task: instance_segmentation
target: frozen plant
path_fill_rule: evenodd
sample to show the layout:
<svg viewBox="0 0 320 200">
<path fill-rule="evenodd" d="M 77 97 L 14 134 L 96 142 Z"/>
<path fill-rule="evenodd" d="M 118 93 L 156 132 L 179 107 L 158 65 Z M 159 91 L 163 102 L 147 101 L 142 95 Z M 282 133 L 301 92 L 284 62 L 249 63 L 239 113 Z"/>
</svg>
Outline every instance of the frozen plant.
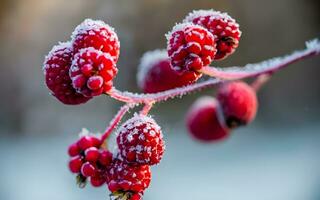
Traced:
<svg viewBox="0 0 320 200">
<path fill-rule="evenodd" d="M 86 103 L 92 98 L 103 94 L 124 103 L 102 135 L 95 135 L 84 129 L 80 135 L 79 139 L 69 146 L 68 153 L 70 157 L 69 165 L 70 171 L 76 175 L 79 186 L 83 188 L 88 180 L 94 188 L 106 184 L 111 193 L 110 198 L 116 200 L 140 200 L 151 181 L 151 165 L 159 164 L 164 154 L 165 145 L 161 128 L 148 114 L 154 104 L 171 98 L 184 96 L 190 92 L 218 85 L 217 98 L 211 97 L 201 97 L 191 106 L 186 118 L 186 124 L 193 138 L 205 142 L 216 142 L 227 138 L 234 129 L 241 126 L 250 124 L 254 120 L 258 106 L 256 93 L 265 82 L 277 71 L 295 62 L 320 54 L 320 43 L 317 38 L 306 43 L 306 48 L 288 55 L 241 67 L 222 68 L 209 66 L 213 61 L 225 59 L 235 51 L 239 44 L 241 33 L 238 23 L 226 13 L 210 10 L 198 10 L 188 14 L 182 23 L 175 25 L 167 35 L 167 50 L 156 50 L 148 52 L 142 57 L 138 72 L 138 85 L 145 93 L 139 94 L 119 91 L 113 85 L 113 81 L 117 74 L 118 70 L 116 66 L 120 53 L 120 43 L 116 33 L 112 27 L 99 20 L 87 19 L 75 28 L 70 41 L 54 46 L 45 59 L 43 67 L 46 84 L 51 94 L 64 104 L 75 105 Z M 115 131 L 123 116 L 132 108 L 139 105 L 143 105 L 141 111 L 125 122 Z M 107 140 L 112 133 L 117 133 L 117 151 L 112 152 L 108 149 Z M 255 81 L 248 85 L 239 79 L 255 77 Z M 210 76 L 209 80 L 197 82 L 200 77 L 205 75 Z"/>
</svg>

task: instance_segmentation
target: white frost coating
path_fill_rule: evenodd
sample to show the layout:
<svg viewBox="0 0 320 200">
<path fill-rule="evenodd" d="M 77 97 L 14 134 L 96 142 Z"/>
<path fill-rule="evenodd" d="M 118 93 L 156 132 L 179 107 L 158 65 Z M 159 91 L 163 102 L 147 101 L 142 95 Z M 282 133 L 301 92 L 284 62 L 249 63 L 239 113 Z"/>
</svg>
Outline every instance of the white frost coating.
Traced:
<svg viewBox="0 0 320 200">
<path fill-rule="evenodd" d="M 71 36 L 71 37 L 73 41 L 77 35 L 80 34 L 84 34 L 88 33 L 88 34 L 92 35 L 96 34 L 92 31 L 98 31 L 103 27 L 104 27 L 109 30 L 113 32 L 114 32 L 114 28 L 110 26 L 104 22 L 100 20 L 86 19 L 83 22 L 76 27 Z M 113 41 L 115 38 L 116 40 L 117 35 L 115 34 L 112 34 L 111 37 L 114 37 L 109 40 Z M 102 34 L 104 34 L 103 32 Z"/>
<path fill-rule="evenodd" d="M 48 60 L 53 58 L 53 56 L 57 56 L 57 55 L 65 57 L 69 57 L 69 55 L 72 51 L 72 46 L 70 41 L 66 41 L 68 42 L 60 42 L 51 49 L 49 53 L 45 56 L 45 58 L 42 69 L 44 70 L 50 67 L 60 67 L 57 65 L 51 64 L 49 65 L 45 63 L 48 61 Z"/>
<path fill-rule="evenodd" d="M 143 83 L 147 74 L 152 67 L 157 63 L 164 60 L 168 59 L 167 51 L 164 49 L 156 49 L 156 50 L 145 52 L 147 53 L 144 53 L 140 61 L 140 63 L 138 67 L 137 80 L 138 85 L 141 89 L 143 87 Z"/>
<path fill-rule="evenodd" d="M 208 16 L 212 17 L 216 19 L 224 19 L 229 20 L 234 22 L 236 21 L 225 12 L 216 11 L 212 9 L 208 9 L 210 10 L 194 10 L 188 14 L 186 18 L 182 21 L 185 22 L 191 22 L 195 19 L 198 18 L 202 18 Z"/>
<path fill-rule="evenodd" d="M 317 38 L 306 42 L 306 45 L 307 49 L 312 50 L 312 49 L 316 51 L 318 53 L 320 53 L 320 40 Z"/>
<path fill-rule="evenodd" d="M 320 44 L 319 39 L 315 39 L 307 42 L 306 43 L 306 49 L 298 51 L 296 51 L 288 55 L 281 57 L 277 57 L 273 58 L 257 63 L 252 64 L 248 64 L 243 67 L 237 67 L 219 68 L 215 68 L 217 72 L 218 77 L 220 72 L 221 74 L 221 78 L 234 79 L 243 78 L 251 76 L 258 75 L 261 73 L 266 73 L 275 71 L 278 69 L 304 57 L 314 53 L 315 54 L 319 54 L 320 52 Z"/>
<path fill-rule="evenodd" d="M 88 129 L 84 128 L 83 127 L 78 135 L 79 135 L 79 138 L 86 136 L 92 136 L 97 138 L 101 138 L 101 135 L 103 134 L 99 133 L 91 133 Z"/>
<path fill-rule="evenodd" d="M 187 22 L 183 23 L 179 23 L 174 26 L 171 31 L 170 31 L 166 34 L 165 35 L 168 41 L 168 43 L 169 43 L 171 36 L 174 32 L 181 31 L 188 27 L 194 27 L 202 29 L 205 29 L 202 26 L 196 25 L 190 22 Z"/>
</svg>

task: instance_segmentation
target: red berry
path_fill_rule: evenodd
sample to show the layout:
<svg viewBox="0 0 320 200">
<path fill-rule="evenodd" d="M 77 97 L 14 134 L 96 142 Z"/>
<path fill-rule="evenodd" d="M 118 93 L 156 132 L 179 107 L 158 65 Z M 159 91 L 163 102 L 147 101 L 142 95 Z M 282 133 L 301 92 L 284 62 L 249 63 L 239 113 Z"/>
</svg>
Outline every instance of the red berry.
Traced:
<svg viewBox="0 0 320 200">
<path fill-rule="evenodd" d="M 145 116 L 136 114 L 135 116 L 124 123 L 119 130 L 117 138 L 117 142 L 120 154 L 127 162 L 133 163 L 153 165 L 159 163 L 163 155 L 165 148 L 163 137 L 161 129 L 152 118 Z"/>
<path fill-rule="evenodd" d="M 255 117 L 257 111 L 258 103 L 256 93 L 249 85 L 244 82 L 237 81 L 235 82 L 231 82 L 223 84 L 217 91 L 217 97 L 222 107 L 222 109 L 226 118 L 226 122 L 229 127 L 234 127 L 247 124 L 253 121 Z"/>
<path fill-rule="evenodd" d="M 217 52 L 214 58 L 214 60 L 224 59 L 229 55 L 233 53 L 238 46 L 241 35 L 241 31 L 239 30 L 239 26 L 237 22 L 231 17 L 226 13 L 222 13 L 218 11 L 210 10 L 198 10 L 192 12 L 185 18 L 184 22 L 191 22 L 198 25 L 202 26 L 209 30 L 215 37 L 215 41 L 217 45 L 216 47 L 218 51 Z"/>
<path fill-rule="evenodd" d="M 138 83 L 141 89 L 146 93 L 153 93 L 175 88 L 180 87 L 194 83 L 197 79 L 201 77 L 202 74 L 194 71 L 188 71 L 178 72 L 172 69 L 166 50 L 154 50 L 156 51 L 151 51 L 144 54 L 141 60 L 140 64 L 137 79 L 138 77 Z"/>
<path fill-rule="evenodd" d="M 142 198 L 142 193 L 136 193 L 132 194 L 129 200 L 141 200 Z"/>
<path fill-rule="evenodd" d="M 104 177 L 100 175 L 98 175 L 90 177 L 90 181 L 91 185 L 95 187 L 99 187 L 103 185 L 106 181 Z"/>
<path fill-rule="evenodd" d="M 214 40 L 214 37 L 209 31 L 202 27 L 191 23 L 183 23 L 175 26 L 171 32 L 167 34 L 168 44 L 167 48 L 169 56 L 171 60 L 171 64 L 174 70 L 179 71 L 196 71 L 201 69 L 201 68 L 210 64 L 216 53 L 216 44 Z"/>
<path fill-rule="evenodd" d="M 80 150 L 77 144 L 75 143 L 71 145 L 70 145 L 68 149 L 68 153 L 70 157 L 71 156 L 72 157 L 80 154 Z"/>
<path fill-rule="evenodd" d="M 60 101 L 65 104 L 74 105 L 84 103 L 88 101 L 91 97 L 86 97 L 81 94 L 77 93 L 75 89 L 72 86 L 71 78 L 69 76 L 69 69 L 71 65 L 72 60 L 73 52 L 70 42 L 64 43 L 59 43 L 59 45 L 54 46 L 45 59 L 43 69 L 45 77 L 45 81 L 48 88 L 53 96 L 54 96 Z"/>
<path fill-rule="evenodd" d="M 71 159 L 69 162 L 69 168 L 72 173 L 79 173 L 81 169 L 81 167 L 83 163 L 81 156 L 76 156 L 72 158 Z"/>
<path fill-rule="evenodd" d="M 98 20 L 87 19 L 78 25 L 72 34 L 72 40 L 73 46 L 76 52 L 83 48 L 92 47 L 103 52 L 110 54 L 116 64 L 119 57 L 120 49 L 120 43 L 118 37 L 113 28 L 106 24 L 102 21 Z"/>
<path fill-rule="evenodd" d="M 186 119 L 186 123 L 190 133 L 194 138 L 204 142 L 208 142 L 220 140 L 226 138 L 229 134 L 229 129 L 225 126 L 222 112 L 219 103 L 214 98 L 210 97 L 201 97 L 193 104 L 187 114 Z"/>
<path fill-rule="evenodd" d="M 100 154 L 99 150 L 95 147 L 91 147 L 85 150 L 85 157 L 86 161 L 95 162 L 99 159 Z"/>
<path fill-rule="evenodd" d="M 118 159 L 116 159 L 112 164 L 107 173 L 107 181 L 108 187 L 111 192 L 124 191 L 128 191 L 132 192 L 137 193 L 144 191 L 149 185 L 151 180 L 151 175 L 150 166 L 146 165 L 130 165 Z"/>
<path fill-rule="evenodd" d="M 88 162 L 87 162 L 83 164 L 81 168 L 81 174 L 85 177 L 90 177 L 94 175 L 95 175 L 96 171 L 95 167 L 91 164 Z"/>
<path fill-rule="evenodd" d="M 113 155 L 110 151 L 106 150 L 102 150 L 100 153 L 99 162 L 100 165 L 105 166 L 109 166 L 112 161 Z"/>
<path fill-rule="evenodd" d="M 94 146 L 97 147 L 99 147 L 95 145 L 95 141 L 98 139 L 92 136 L 83 136 L 78 140 L 77 144 L 80 149 L 84 151 L 85 150 L 89 148 Z"/>
<path fill-rule="evenodd" d="M 105 53 L 101 51 L 95 49 L 91 47 L 89 47 L 80 50 L 74 57 L 70 70 L 70 75 L 72 82 L 73 86 L 77 91 L 85 96 L 90 97 L 99 95 L 103 93 L 103 92 L 107 92 L 111 90 L 113 84 L 113 80 L 115 77 L 118 71 L 112 58 L 109 53 Z"/>
</svg>

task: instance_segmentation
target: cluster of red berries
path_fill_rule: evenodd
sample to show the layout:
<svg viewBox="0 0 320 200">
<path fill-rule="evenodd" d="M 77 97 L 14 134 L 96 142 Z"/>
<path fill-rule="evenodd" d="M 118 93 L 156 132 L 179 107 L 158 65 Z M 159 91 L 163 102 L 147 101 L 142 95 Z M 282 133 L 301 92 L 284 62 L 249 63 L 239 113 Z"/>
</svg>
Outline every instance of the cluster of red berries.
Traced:
<svg viewBox="0 0 320 200">
<path fill-rule="evenodd" d="M 120 50 L 120 44 L 117 35 L 114 31 L 113 28 L 101 21 L 95 20 L 87 19 L 79 25 L 78 25 L 72 34 L 70 42 L 60 43 L 53 48 L 45 58 L 43 69 L 44 71 L 46 84 L 52 95 L 65 104 L 74 105 L 84 103 L 93 97 L 110 91 L 113 84 L 113 80 L 117 73 L 116 62 L 118 61 Z"/>
<path fill-rule="evenodd" d="M 197 81 L 202 76 L 201 69 L 209 65 L 212 61 L 221 60 L 232 54 L 238 46 L 241 34 L 239 26 L 234 19 L 227 14 L 212 10 L 198 10 L 191 13 L 184 19 L 182 23 L 173 27 L 172 31 L 167 34 L 167 50 L 156 50 L 145 53 L 141 60 L 138 72 L 138 85 L 145 93 L 155 93 L 191 84 Z"/>
<path fill-rule="evenodd" d="M 151 173 L 150 166 L 157 164 L 161 161 L 165 147 L 161 129 L 152 118 L 142 115 L 135 114 L 134 117 L 125 122 L 118 130 L 117 140 L 118 150 L 113 158 L 112 153 L 104 147 L 102 141 L 96 137 L 86 134 L 73 144 L 69 148 L 68 152 L 71 157 L 69 163 L 69 167 L 72 173 L 78 173 L 77 180 L 80 185 L 84 185 L 87 178 L 90 178 L 90 182 L 93 186 L 97 187 L 106 183 L 113 196 L 120 197 L 125 196 L 129 200 L 137 200 L 141 198 L 144 191 L 149 185 L 151 180 Z"/>
<path fill-rule="evenodd" d="M 97 187 L 106 183 L 113 199 L 140 200 L 146 188 L 148 188 L 151 180 L 151 173 L 150 166 L 158 164 L 161 160 L 165 149 L 163 137 L 161 129 L 153 119 L 143 114 L 136 114 L 117 130 L 117 151 L 112 153 L 107 148 L 104 140 L 88 133 L 83 133 L 79 139 L 69 147 L 68 153 L 70 157 L 69 166 L 71 172 L 77 174 L 77 180 L 80 186 L 85 186 L 86 180 L 90 180 L 91 185 Z M 238 45 L 241 34 L 238 24 L 228 14 L 210 10 L 206 11 L 198 10 L 188 15 L 181 24 L 177 24 L 167 35 L 168 43 L 167 50 L 159 50 L 148 52 L 142 57 L 138 74 L 138 82 L 143 91 L 147 93 L 155 93 L 183 86 L 194 83 L 202 76 L 201 69 L 209 65 L 212 61 L 222 59 L 233 53 Z M 116 64 L 119 58 L 120 45 L 117 35 L 111 27 L 103 22 L 87 19 L 76 27 L 69 42 L 60 43 L 53 48 L 46 57 L 43 67 L 46 85 L 54 96 L 63 103 L 72 105 L 84 103 L 93 97 L 105 93 L 112 94 L 113 80 L 117 73 Z M 229 135 L 231 129 L 250 122 L 254 119 L 257 108 L 257 101 L 255 92 L 250 86 L 243 82 L 231 82 L 223 84 L 218 90 L 217 100 L 211 97 L 202 97 L 194 103 L 187 115 L 187 125 L 192 135 L 196 138 L 203 141 L 213 141 L 222 139 Z"/>
<path fill-rule="evenodd" d="M 258 103 L 256 93 L 247 83 L 239 81 L 234 82 L 223 83 L 218 89 L 217 94 L 217 99 L 210 97 L 200 97 L 191 107 L 188 113 L 187 112 L 186 123 L 189 131 L 193 137 L 201 141 L 207 142 L 220 140 L 229 136 L 231 129 L 250 123 L 255 117 L 257 111 Z"/>
<path fill-rule="evenodd" d="M 99 187 L 105 183 L 105 172 L 108 166 L 111 164 L 113 156 L 111 152 L 105 149 L 101 148 L 102 143 L 100 139 L 94 136 L 84 135 L 76 142 L 69 146 L 68 153 L 71 158 L 69 162 L 69 168 L 72 173 L 78 174 L 77 179 L 78 183 L 80 186 L 84 185 L 87 178 L 90 178 L 90 182 L 92 186 Z"/>
</svg>

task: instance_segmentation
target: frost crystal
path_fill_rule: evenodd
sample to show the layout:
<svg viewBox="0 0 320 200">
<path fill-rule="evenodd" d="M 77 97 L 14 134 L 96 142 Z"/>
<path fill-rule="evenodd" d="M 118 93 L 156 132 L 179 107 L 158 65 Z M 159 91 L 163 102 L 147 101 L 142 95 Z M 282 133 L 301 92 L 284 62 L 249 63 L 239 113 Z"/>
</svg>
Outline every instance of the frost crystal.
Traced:
<svg viewBox="0 0 320 200">
<path fill-rule="evenodd" d="M 210 16 L 211 18 L 220 19 L 230 20 L 234 22 L 236 21 L 232 18 L 225 12 L 216 11 L 212 9 L 209 10 L 195 10 L 188 14 L 189 15 L 185 18 L 183 22 L 190 22 L 197 18 L 203 18 L 207 16 Z"/>
<path fill-rule="evenodd" d="M 54 64 L 48 65 L 45 63 L 49 60 L 47 59 L 52 59 L 52 56 L 60 56 L 65 57 L 67 58 L 72 51 L 72 46 L 70 41 L 66 42 L 60 42 L 52 48 L 50 52 L 45 56 L 45 58 L 43 66 L 43 70 L 44 70 L 49 67 L 54 67 Z M 58 67 L 58 65 L 55 66 Z"/>
<path fill-rule="evenodd" d="M 76 27 L 71 36 L 72 40 L 74 40 L 77 35 L 86 34 L 94 35 L 95 33 L 92 31 L 99 31 L 102 27 L 106 27 L 111 30 L 114 31 L 114 28 L 108 25 L 102 21 L 100 20 L 85 19 L 83 22 Z"/>
</svg>

